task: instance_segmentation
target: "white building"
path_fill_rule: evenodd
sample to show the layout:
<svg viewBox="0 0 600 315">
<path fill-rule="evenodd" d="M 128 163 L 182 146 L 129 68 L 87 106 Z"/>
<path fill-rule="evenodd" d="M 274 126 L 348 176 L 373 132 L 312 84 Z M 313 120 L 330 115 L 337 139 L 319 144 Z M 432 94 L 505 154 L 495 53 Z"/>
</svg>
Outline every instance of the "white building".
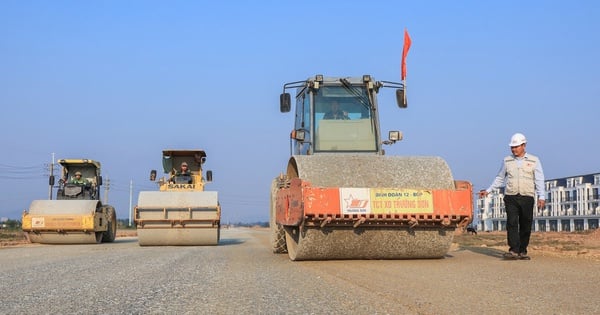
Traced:
<svg viewBox="0 0 600 315">
<path fill-rule="evenodd" d="M 534 217 L 531 231 L 580 231 L 599 228 L 600 218 L 600 172 L 592 174 L 546 180 L 545 184 L 546 190 L 546 204 L 544 209 L 534 209 Z M 478 222 L 477 230 L 490 231 L 506 231 L 506 213 L 503 198 L 503 188 L 494 191 L 484 198 L 478 198 L 476 207 Z"/>
</svg>

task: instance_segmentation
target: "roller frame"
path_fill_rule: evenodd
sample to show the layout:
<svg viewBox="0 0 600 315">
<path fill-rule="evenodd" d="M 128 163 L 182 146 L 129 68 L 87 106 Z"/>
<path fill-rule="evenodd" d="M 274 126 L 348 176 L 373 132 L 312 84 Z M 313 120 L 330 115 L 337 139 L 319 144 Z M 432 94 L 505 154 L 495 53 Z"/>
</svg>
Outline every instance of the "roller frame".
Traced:
<svg viewBox="0 0 600 315">
<path fill-rule="evenodd" d="M 108 205 L 102 205 L 98 200 L 34 200 L 30 206 L 29 211 L 24 212 L 22 228 L 28 240 L 33 243 L 54 244 L 90 244 L 114 241 L 114 237 L 109 239 L 103 237 L 109 229 L 114 228 L 112 235 L 116 234 L 116 215 L 113 207 Z"/>
<path fill-rule="evenodd" d="M 291 260 L 367 259 L 412 259 L 443 258 L 451 246 L 455 229 L 467 225 L 472 217 L 472 186 L 469 182 L 451 180 L 449 185 L 443 181 L 430 180 L 435 188 L 417 188 L 410 190 L 430 194 L 432 203 L 427 212 L 410 211 L 406 213 L 392 209 L 387 213 L 346 214 L 341 211 L 341 191 L 345 184 L 356 184 L 356 182 L 343 183 L 336 182 L 336 178 L 351 178 L 340 174 L 335 170 L 331 173 L 315 171 L 309 167 L 319 163 L 319 157 L 298 157 L 294 156 L 288 168 L 288 176 L 280 176 L 275 192 L 275 224 L 284 227 L 288 254 Z M 322 158 L 323 170 L 330 170 L 332 165 L 340 165 L 344 156 Z M 360 187 L 350 186 L 350 189 L 368 189 L 396 191 L 403 191 L 411 188 Z M 438 165 L 443 171 L 447 167 L 444 161 L 426 159 L 417 163 Z M 341 185 L 338 187 L 325 187 L 311 184 L 314 178 L 321 184 L 327 182 Z M 378 158 L 356 158 L 361 165 L 370 159 L 382 163 Z M 301 167 L 308 165 L 309 169 L 303 173 Z M 301 178 L 297 174 L 303 174 L 311 179 Z M 361 183 L 369 184 L 369 180 L 363 178 Z M 405 184 L 395 179 L 395 185 Z M 426 186 L 428 180 L 424 179 L 422 183 Z"/>
<path fill-rule="evenodd" d="M 138 205 L 134 210 L 134 218 L 138 235 L 138 245 L 143 246 L 185 246 L 218 245 L 220 237 L 220 221 L 221 209 L 215 192 L 152 191 L 143 191 L 138 198 Z"/>
<path fill-rule="evenodd" d="M 400 227 L 404 226 L 413 227 L 459 227 L 467 225 L 472 216 L 472 188 L 470 183 L 465 181 L 456 181 L 457 190 L 432 190 L 434 213 L 421 213 L 399 214 L 395 213 L 381 214 L 342 214 L 339 205 L 332 205 L 331 195 L 338 192 L 339 188 L 312 187 L 310 183 L 294 177 L 290 182 L 289 187 L 277 190 L 276 222 L 281 225 L 292 226 L 324 227 L 328 226 L 347 227 L 367 226 L 382 227 Z"/>
</svg>

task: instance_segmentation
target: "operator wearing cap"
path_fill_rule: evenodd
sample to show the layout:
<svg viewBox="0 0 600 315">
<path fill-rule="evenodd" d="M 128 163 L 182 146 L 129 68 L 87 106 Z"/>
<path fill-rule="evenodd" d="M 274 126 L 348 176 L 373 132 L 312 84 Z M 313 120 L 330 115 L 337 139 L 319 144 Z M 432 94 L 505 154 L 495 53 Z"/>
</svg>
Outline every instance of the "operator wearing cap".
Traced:
<svg viewBox="0 0 600 315">
<path fill-rule="evenodd" d="M 544 175 L 541 163 L 538 157 L 525 152 L 527 141 L 524 135 L 520 133 L 514 133 L 509 144 L 512 154 L 504 158 L 500 170 L 489 188 L 479 192 L 479 197 L 485 197 L 493 190 L 505 186 L 504 200 L 507 217 L 506 228 L 509 251 L 502 256 L 507 259 L 522 259 L 529 260 L 530 258 L 527 254 L 527 249 L 530 239 L 535 196 L 537 195 L 537 208 L 545 208 L 545 196 Z"/>
<path fill-rule="evenodd" d="M 90 183 L 84 178 L 82 178 L 82 173 L 78 171 L 76 171 L 74 177 L 70 178 L 72 179 L 68 182 L 71 184 L 80 185 L 86 185 Z"/>
</svg>

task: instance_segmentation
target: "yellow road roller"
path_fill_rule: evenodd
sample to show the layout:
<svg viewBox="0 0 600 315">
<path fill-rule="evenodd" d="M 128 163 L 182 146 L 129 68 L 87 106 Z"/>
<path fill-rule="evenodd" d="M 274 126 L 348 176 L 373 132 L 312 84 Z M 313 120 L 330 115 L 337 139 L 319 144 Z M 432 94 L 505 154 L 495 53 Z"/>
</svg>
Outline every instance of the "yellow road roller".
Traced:
<svg viewBox="0 0 600 315">
<path fill-rule="evenodd" d="M 35 243 L 60 244 L 81 244 L 90 243 L 113 242 L 116 236 L 117 224 L 117 219 L 114 207 L 100 203 L 100 188 L 102 184 L 102 178 L 100 174 L 101 164 L 96 161 L 88 159 L 62 159 L 58 161 L 62 168 L 62 174 L 59 180 L 56 196 L 56 200 L 34 200 L 28 210 L 24 211 L 22 218 L 22 229 L 30 242 Z M 56 178 L 52 174 L 49 178 L 49 186 L 54 187 Z"/>
<path fill-rule="evenodd" d="M 285 83 L 280 99 L 280 112 L 291 111 L 291 95 L 285 91 L 295 87 L 295 123 L 290 135 L 290 157 L 280 175 L 272 180 L 270 215 L 272 250 L 276 253 L 288 253 L 290 260 L 443 258 L 450 248 L 456 228 L 465 226 L 471 221 L 473 208 L 472 186 L 468 181 L 455 181 L 447 164 L 442 158 L 434 156 L 386 156 L 383 146 L 392 144 L 402 139 L 400 131 L 390 131 L 385 141 L 381 136 L 377 95 L 382 88 L 396 89 L 396 102 L 401 109 L 407 107 L 403 83 L 376 80 L 369 75 L 358 77 L 328 77 L 318 74 L 305 80 Z"/>
<path fill-rule="evenodd" d="M 169 175 L 156 180 L 157 170 L 151 170 L 150 179 L 158 182 L 159 191 L 143 191 L 139 193 L 137 205 L 134 210 L 134 219 L 137 229 L 138 241 L 140 246 L 164 245 L 217 245 L 220 238 L 220 225 L 221 209 L 216 191 L 204 191 L 205 183 L 212 181 L 212 171 L 206 171 L 206 177 L 203 176 L 203 165 L 206 160 L 206 153 L 202 150 L 163 150 L 162 161 L 164 173 Z"/>
</svg>

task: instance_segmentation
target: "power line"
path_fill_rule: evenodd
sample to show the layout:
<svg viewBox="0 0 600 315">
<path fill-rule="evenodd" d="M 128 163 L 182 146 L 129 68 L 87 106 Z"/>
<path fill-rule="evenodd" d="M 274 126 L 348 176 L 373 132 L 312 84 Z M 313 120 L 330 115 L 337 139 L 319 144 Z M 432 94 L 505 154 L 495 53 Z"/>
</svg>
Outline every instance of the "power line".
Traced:
<svg viewBox="0 0 600 315">
<path fill-rule="evenodd" d="M 0 163 L 0 169 L 4 168 L 11 169 L 19 169 L 17 170 L 26 169 L 38 169 L 38 168 L 46 166 L 46 164 L 42 165 L 37 164 L 39 165 L 25 166 L 21 166 L 9 165 Z"/>
<path fill-rule="evenodd" d="M 50 169 L 50 164 L 42 164 L 22 166 L 11 165 L 0 163 L 0 180 L 9 180 L 13 181 L 20 180 L 29 180 L 38 179 L 47 176 Z"/>
<path fill-rule="evenodd" d="M 20 176 L 4 175 L 0 175 L 0 180 L 9 180 L 13 181 L 18 180 L 35 180 L 47 177 L 47 175 L 34 175 Z"/>
</svg>

